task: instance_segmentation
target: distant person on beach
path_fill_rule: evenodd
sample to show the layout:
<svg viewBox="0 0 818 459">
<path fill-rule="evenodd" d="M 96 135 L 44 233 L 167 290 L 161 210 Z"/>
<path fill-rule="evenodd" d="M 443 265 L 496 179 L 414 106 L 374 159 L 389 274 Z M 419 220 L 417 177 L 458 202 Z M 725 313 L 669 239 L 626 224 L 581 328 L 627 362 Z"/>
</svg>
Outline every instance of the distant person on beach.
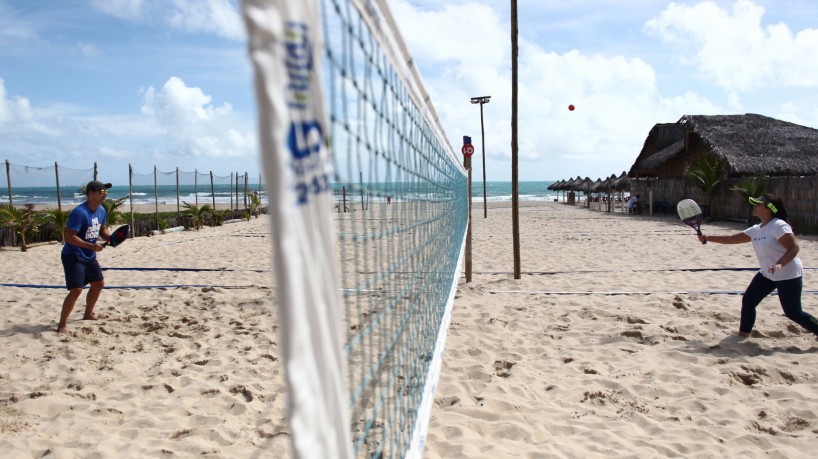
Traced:
<svg viewBox="0 0 818 459">
<path fill-rule="evenodd" d="M 110 236 L 107 226 L 107 212 L 101 204 L 105 201 L 108 189 L 113 184 L 91 181 L 86 185 L 86 201 L 74 208 L 69 215 L 64 234 L 64 244 L 61 256 L 66 282 L 66 287 L 69 291 L 64 301 L 57 331 L 61 333 L 67 333 L 67 321 L 86 284 L 91 284 L 86 297 L 86 304 L 83 320 L 96 320 L 94 308 L 104 286 L 104 277 L 95 254 L 105 248 L 97 242 L 98 238 L 108 241 Z"/>
<path fill-rule="evenodd" d="M 752 242 L 760 268 L 743 295 L 739 333 L 743 337 L 750 336 L 756 317 L 756 308 L 760 302 L 774 290 L 778 291 L 779 300 L 786 317 L 795 322 L 814 334 L 818 336 L 818 320 L 802 310 L 801 300 L 802 290 L 802 262 L 798 256 L 799 246 L 791 227 L 787 222 L 787 212 L 782 198 L 768 194 L 757 198 L 748 198 L 753 207 L 753 215 L 759 218 L 761 222 L 741 232 L 728 236 L 697 236 L 701 242 L 711 242 L 723 244 L 735 244 Z"/>
<path fill-rule="evenodd" d="M 638 193 L 637 195 L 633 195 L 628 199 L 627 203 L 626 203 L 630 213 L 635 214 L 637 214 L 640 205 L 639 202 L 640 195 Z"/>
</svg>

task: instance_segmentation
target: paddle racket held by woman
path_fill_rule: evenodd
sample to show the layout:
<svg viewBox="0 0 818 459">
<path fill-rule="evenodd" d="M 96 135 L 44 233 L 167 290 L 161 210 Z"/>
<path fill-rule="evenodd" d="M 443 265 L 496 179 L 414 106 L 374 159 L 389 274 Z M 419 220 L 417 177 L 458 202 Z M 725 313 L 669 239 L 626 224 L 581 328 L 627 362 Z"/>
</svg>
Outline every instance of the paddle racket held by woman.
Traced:
<svg viewBox="0 0 818 459">
<path fill-rule="evenodd" d="M 702 212 L 698 204 L 691 199 L 684 199 L 677 204 L 677 212 L 681 220 L 696 231 L 699 236 L 703 236 L 700 228 L 702 217 Z M 706 244 L 707 240 L 702 240 L 702 244 Z"/>
<path fill-rule="evenodd" d="M 109 245 L 112 247 L 116 247 L 122 243 L 128 237 L 130 228 L 129 229 L 129 225 L 122 225 L 113 232 L 108 240 L 101 245 L 104 247 Z"/>
</svg>

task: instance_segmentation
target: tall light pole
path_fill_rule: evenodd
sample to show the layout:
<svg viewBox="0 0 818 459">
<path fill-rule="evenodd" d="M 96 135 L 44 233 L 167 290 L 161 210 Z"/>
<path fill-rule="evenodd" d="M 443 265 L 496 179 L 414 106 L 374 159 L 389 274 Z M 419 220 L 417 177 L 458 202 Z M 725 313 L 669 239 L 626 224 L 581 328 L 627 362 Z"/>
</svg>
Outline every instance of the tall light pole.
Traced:
<svg viewBox="0 0 818 459">
<path fill-rule="evenodd" d="M 471 104 L 480 104 L 481 125 L 482 147 L 482 157 L 483 179 L 484 210 L 484 218 L 487 218 L 486 179 L 485 145 L 485 137 L 483 119 L 483 105 L 489 102 L 491 96 L 483 96 L 481 97 L 475 97 L 471 98 Z"/>
</svg>

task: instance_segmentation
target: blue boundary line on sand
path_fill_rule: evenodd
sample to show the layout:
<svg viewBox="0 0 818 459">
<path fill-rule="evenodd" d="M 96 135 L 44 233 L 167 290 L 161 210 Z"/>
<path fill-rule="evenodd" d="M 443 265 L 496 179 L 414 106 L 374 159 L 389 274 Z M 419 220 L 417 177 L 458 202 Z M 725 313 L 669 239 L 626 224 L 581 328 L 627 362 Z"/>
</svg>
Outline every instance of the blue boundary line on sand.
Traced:
<svg viewBox="0 0 818 459">
<path fill-rule="evenodd" d="M 108 267 L 102 267 L 103 271 L 109 270 L 116 271 L 167 271 L 190 272 L 234 272 L 238 271 L 245 272 L 273 272 L 272 269 L 243 269 L 221 268 L 181 268 L 159 267 L 148 268 Z"/>
<path fill-rule="evenodd" d="M 591 274 L 595 273 L 626 272 L 677 272 L 675 271 L 690 272 L 721 271 L 759 271 L 759 267 L 749 267 L 747 268 L 679 268 L 657 269 L 627 269 L 605 270 L 586 270 L 564 271 L 535 271 L 523 272 L 524 275 L 543 275 L 566 274 Z M 511 271 L 475 271 L 474 274 L 487 274 L 491 275 L 506 274 L 511 274 Z M 811 268 L 804 267 L 801 269 L 805 271 L 818 270 L 818 268 Z"/>
<path fill-rule="evenodd" d="M 743 295 L 744 291 L 643 291 L 549 291 L 501 290 L 488 290 L 487 293 L 492 294 L 514 294 L 537 295 L 554 295 L 558 296 L 575 295 L 579 296 L 584 295 L 616 296 L 621 295 L 655 295 L 664 294 L 687 295 L 697 294 L 708 295 Z M 818 290 L 804 290 L 801 294 L 818 294 Z M 775 291 L 769 295 L 776 296 L 779 294 Z"/>
<path fill-rule="evenodd" d="M 198 284 L 178 284 L 176 285 L 154 285 L 132 286 L 105 286 L 105 290 L 112 289 L 160 289 L 195 288 L 213 288 L 232 289 L 269 288 L 269 287 L 253 285 L 220 285 Z M 53 285 L 31 284 L 0 283 L 0 287 L 23 288 L 58 289 L 66 289 L 65 285 Z M 83 288 L 89 288 L 87 286 Z"/>
</svg>

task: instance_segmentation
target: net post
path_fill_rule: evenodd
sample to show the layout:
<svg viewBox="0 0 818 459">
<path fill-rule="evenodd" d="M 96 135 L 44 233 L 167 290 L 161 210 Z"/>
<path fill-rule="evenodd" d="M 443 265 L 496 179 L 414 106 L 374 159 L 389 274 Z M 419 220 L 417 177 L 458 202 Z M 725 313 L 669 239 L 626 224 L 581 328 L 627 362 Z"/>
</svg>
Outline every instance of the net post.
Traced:
<svg viewBox="0 0 818 459">
<path fill-rule="evenodd" d="M 10 171 L 10 163 L 8 159 L 7 158 L 5 162 L 6 164 L 7 180 L 7 184 L 9 197 L 9 206 L 13 208 L 13 200 L 12 185 Z"/>
<path fill-rule="evenodd" d="M 55 172 L 56 182 L 57 192 L 58 210 L 62 211 L 61 200 L 60 186 L 59 173 L 59 168 L 58 163 L 59 162 L 55 161 Z"/>
<path fill-rule="evenodd" d="M 93 176 L 93 180 L 98 180 L 98 164 L 95 160 L 93 171 L 94 169 Z"/>
<path fill-rule="evenodd" d="M 463 165 L 468 173 L 467 185 L 468 205 L 468 217 L 465 250 L 464 259 L 465 257 L 465 273 L 466 283 L 472 283 L 472 176 L 471 155 L 463 153 Z M 470 137 L 466 136 L 463 136 L 463 140 L 464 146 L 470 144 Z"/>
<path fill-rule="evenodd" d="M 518 81 L 518 35 L 517 0 L 511 0 L 511 13 L 512 69 L 512 175 L 512 221 L 514 265 L 514 279 L 521 280 L 520 242 L 519 225 L 518 168 Z"/>
</svg>

